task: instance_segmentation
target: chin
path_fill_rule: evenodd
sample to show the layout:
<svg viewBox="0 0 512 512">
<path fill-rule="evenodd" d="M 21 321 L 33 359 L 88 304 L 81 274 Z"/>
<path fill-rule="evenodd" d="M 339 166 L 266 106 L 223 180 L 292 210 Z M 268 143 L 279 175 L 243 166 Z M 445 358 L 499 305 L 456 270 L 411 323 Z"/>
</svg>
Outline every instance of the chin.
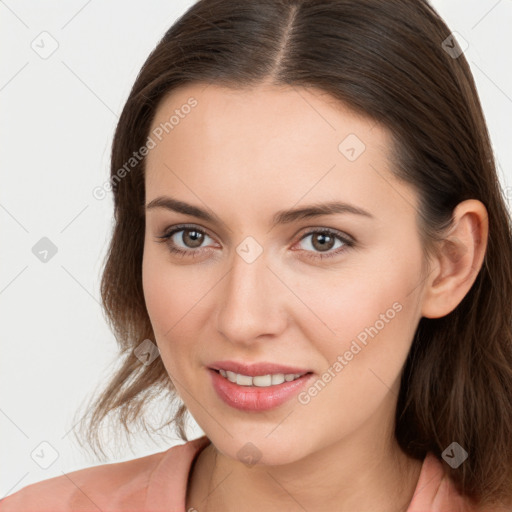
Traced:
<svg viewBox="0 0 512 512">
<path fill-rule="evenodd" d="M 209 437 L 217 450 L 225 456 L 241 462 L 248 467 L 275 466 L 293 463 L 301 459 L 309 454 L 312 447 L 308 444 L 304 443 L 304 439 L 300 436 L 288 435 L 284 432 L 278 433 L 279 426 L 275 432 L 269 435 L 270 429 L 266 428 L 260 431 L 252 427 L 251 434 L 247 433 L 242 435 L 236 435 L 235 433 L 233 438 L 228 435 L 222 435 L 222 439 L 216 439 L 216 436 Z"/>
</svg>

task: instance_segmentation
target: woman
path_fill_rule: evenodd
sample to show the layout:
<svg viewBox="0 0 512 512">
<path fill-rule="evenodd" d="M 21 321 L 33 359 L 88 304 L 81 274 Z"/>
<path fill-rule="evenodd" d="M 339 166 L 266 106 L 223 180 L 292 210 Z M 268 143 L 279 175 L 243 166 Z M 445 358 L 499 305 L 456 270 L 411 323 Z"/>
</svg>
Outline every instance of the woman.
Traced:
<svg viewBox="0 0 512 512">
<path fill-rule="evenodd" d="M 512 511 L 512 238 L 510 218 L 499 185 L 489 138 L 472 75 L 459 45 L 435 10 L 424 0 L 267 0 L 260 2 L 201 0 L 169 29 L 142 67 L 119 120 L 113 146 L 110 184 L 114 194 L 116 223 L 102 281 L 102 299 L 124 354 L 123 365 L 98 401 L 87 432 L 92 446 L 102 419 L 117 411 L 124 426 L 142 418 L 144 407 L 160 391 L 183 401 L 174 421 L 185 442 L 184 415 L 189 410 L 206 435 L 160 453 L 121 463 L 100 465 L 30 485 L 0 502 L 0 510 L 230 510 L 435 511 Z"/>
</svg>

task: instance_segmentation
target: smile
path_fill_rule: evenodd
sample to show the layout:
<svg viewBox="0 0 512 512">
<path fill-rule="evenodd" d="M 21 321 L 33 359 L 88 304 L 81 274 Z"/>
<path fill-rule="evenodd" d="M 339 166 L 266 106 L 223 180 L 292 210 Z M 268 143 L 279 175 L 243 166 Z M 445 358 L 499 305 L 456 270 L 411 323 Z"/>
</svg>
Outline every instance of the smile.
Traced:
<svg viewBox="0 0 512 512">
<path fill-rule="evenodd" d="M 247 412 L 261 412 L 276 408 L 290 400 L 303 390 L 314 376 L 313 372 L 299 373 L 274 373 L 250 376 L 242 373 L 238 373 L 228 370 L 208 368 L 208 370 L 213 388 L 220 400 L 232 408 Z"/>
<path fill-rule="evenodd" d="M 282 374 L 284 373 L 250 376 L 220 369 L 218 373 L 231 382 L 243 386 L 264 387 L 268 387 L 278 385 L 284 382 L 290 382 L 300 378 L 303 374 L 298 373 Z"/>
</svg>

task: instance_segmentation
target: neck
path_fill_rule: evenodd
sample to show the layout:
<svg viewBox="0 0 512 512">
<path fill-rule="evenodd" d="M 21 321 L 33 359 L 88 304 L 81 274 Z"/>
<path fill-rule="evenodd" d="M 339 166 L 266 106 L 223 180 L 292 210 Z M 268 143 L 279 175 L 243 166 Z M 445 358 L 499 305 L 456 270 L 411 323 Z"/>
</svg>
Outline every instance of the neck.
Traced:
<svg viewBox="0 0 512 512">
<path fill-rule="evenodd" d="M 376 510 L 383 512 L 405 512 L 410 504 L 419 476 L 422 463 L 405 455 L 398 446 L 389 424 L 383 436 L 381 421 L 379 435 L 375 434 L 377 425 L 368 423 L 349 436 L 326 445 L 305 457 L 292 463 L 271 466 L 257 465 L 250 467 L 221 453 L 211 444 L 204 449 L 196 460 L 187 492 L 186 510 L 195 509 L 201 512 L 210 512 L 216 510 L 247 512 L 258 509 L 270 512 L 286 510 L 321 510 L 341 512 Z"/>
</svg>

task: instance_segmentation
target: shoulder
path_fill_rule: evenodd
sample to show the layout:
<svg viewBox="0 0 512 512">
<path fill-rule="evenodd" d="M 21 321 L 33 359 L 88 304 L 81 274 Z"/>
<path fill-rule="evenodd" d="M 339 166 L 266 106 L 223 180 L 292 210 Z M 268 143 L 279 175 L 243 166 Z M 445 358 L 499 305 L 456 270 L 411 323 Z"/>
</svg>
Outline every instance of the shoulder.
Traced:
<svg viewBox="0 0 512 512">
<path fill-rule="evenodd" d="M 24 511 L 39 512 L 118 512 L 141 511 L 147 509 L 153 511 L 180 510 L 184 506 L 187 483 L 190 468 L 195 457 L 210 442 L 206 436 L 195 439 L 154 454 L 122 462 L 105 464 L 78 470 L 28 485 L 16 492 L 0 500 L 0 512 L 20 512 Z"/>
<path fill-rule="evenodd" d="M 411 502 L 406 512 L 512 512 L 511 508 L 503 508 L 499 507 L 482 509 L 477 507 L 470 499 L 460 493 L 446 471 L 442 462 L 434 454 L 429 452 L 424 459 L 419 479 Z"/>
<path fill-rule="evenodd" d="M 0 501 L 0 512 L 21 511 L 50 511 L 54 512 L 71 511 L 141 510 L 145 497 L 147 487 L 151 474 L 170 450 L 123 462 L 105 464 L 74 471 L 55 477 L 28 485 Z"/>
</svg>

